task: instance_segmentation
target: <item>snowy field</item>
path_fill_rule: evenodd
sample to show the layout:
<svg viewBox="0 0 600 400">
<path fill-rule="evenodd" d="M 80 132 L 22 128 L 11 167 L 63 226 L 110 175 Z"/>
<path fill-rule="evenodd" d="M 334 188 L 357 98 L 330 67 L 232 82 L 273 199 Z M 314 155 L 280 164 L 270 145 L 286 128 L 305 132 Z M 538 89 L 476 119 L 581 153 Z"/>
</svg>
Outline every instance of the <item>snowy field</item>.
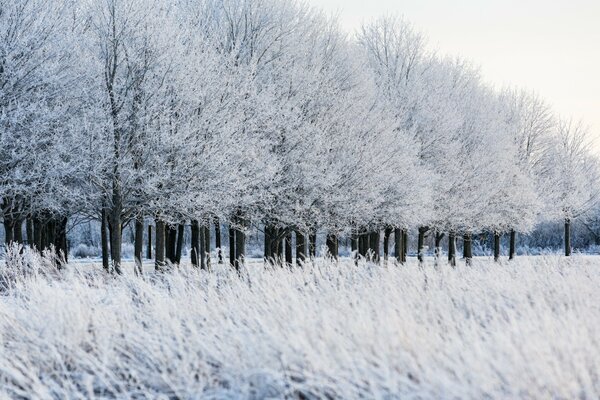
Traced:
<svg viewBox="0 0 600 400">
<path fill-rule="evenodd" d="M 227 268 L 217 267 L 211 274 L 186 268 L 166 274 L 148 273 L 143 280 L 130 275 L 111 278 L 80 263 L 59 274 L 49 272 L 35 256 L 27 253 L 23 267 L 29 273 L 18 276 L 2 265 L 3 292 L 0 298 L 0 398 L 207 398 L 226 399 L 249 398 L 368 398 L 471 399 L 542 398 L 600 398 L 600 258 L 577 256 L 569 260 L 556 256 L 525 258 L 498 266 L 486 259 L 477 259 L 472 267 L 419 266 L 412 260 L 406 267 L 354 265 L 346 260 L 335 266 L 322 261 L 302 269 L 267 269 L 253 263 L 240 277 Z"/>
</svg>

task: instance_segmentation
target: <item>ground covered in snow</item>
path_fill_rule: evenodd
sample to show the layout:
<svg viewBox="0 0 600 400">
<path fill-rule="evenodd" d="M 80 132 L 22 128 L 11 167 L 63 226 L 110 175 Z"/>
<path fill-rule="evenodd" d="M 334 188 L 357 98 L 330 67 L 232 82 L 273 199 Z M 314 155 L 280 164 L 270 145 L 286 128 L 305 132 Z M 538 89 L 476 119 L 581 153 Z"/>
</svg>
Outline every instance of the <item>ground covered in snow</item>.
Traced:
<svg viewBox="0 0 600 400">
<path fill-rule="evenodd" d="M 225 267 L 207 273 L 186 268 L 165 274 L 146 274 L 144 280 L 133 276 L 109 277 L 88 268 L 72 267 L 57 275 L 33 255 L 26 253 L 24 262 L 8 262 L 26 273 L 15 274 L 9 266 L 1 266 L 0 325 L 0 398 L 51 398 L 269 398 L 596 398 L 600 397 L 600 258 L 576 257 L 569 260 L 555 256 L 524 259 L 498 265 L 488 260 L 476 260 L 472 267 L 435 267 L 432 263 L 420 268 L 413 261 L 405 267 L 325 263 L 298 269 L 269 269 L 253 264 L 239 276 Z"/>
</svg>

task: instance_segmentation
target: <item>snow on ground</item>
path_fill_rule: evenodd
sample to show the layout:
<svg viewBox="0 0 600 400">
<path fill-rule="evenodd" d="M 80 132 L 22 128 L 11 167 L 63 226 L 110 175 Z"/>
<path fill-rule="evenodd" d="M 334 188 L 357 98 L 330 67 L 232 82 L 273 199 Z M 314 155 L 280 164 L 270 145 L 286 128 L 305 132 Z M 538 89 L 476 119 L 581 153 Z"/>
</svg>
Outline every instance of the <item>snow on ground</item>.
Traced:
<svg viewBox="0 0 600 400">
<path fill-rule="evenodd" d="M 8 287 L 0 297 L 0 396 L 38 398 L 212 398 L 444 398 L 600 398 L 600 258 L 576 256 L 569 260 L 558 256 L 523 258 L 499 265 L 482 258 L 471 267 L 460 265 L 455 269 L 430 263 L 421 268 L 413 260 L 406 266 L 354 265 L 347 260 L 335 265 L 320 260 L 301 269 L 262 268 L 256 261 L 239 276 L 228 268 L 216 266 L 212 274 L 187 268 L 164 274 L 147 273 L 143 280 L 133 276 L 109 277 L 84 265 L 74 265 L 60 274 L 48 273 L 32 255 L 27 256 L 25 276 L 12 274 L 3 266 L 0 275 Z"/>
</svg>

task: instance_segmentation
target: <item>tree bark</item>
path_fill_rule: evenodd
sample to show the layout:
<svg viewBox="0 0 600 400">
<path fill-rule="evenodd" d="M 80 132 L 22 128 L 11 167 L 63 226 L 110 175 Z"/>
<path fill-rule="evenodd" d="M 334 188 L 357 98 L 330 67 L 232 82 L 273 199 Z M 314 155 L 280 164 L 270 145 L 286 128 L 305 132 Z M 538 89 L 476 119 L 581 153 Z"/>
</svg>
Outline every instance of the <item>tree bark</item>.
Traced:
<svg viewBox="0 0 600 400">
<path fill-rule="evenodd" d="M 442 253 L 441 249 L 442 245 L 441 245 L 443 237 L 444 237 L 444 233 L 439 232 L 435 232 L 435 258 L 437 263 L 441 257 L 441 253 Z"/>
<path fill-rule="evenodd" d="M 104 208 L 101 213 L 101 238 L 102 256 L 103 269 L 108 273 L 110 268 L 109 263 L 109 242 L 107 224 L 108 226 L 107 219 L 106 211 Z M 40 249 L 44 247 L 42 235 L 40 237 Z M 40 231 L 43 232 L 44 228 L 41 228 Z"/>
<path fill-rule="evenodd" d="M 236 269 L 239 271 L 245 262 L 245 234 L 241 229 L 237 229 L 235 234 L 236 244 L 235 249 L 236 257 L 235 261 L 236 265 Z"/>
<path fill-rule="evenodd" d="M 316 230 L 312 229 L 309 233 L 309 255 L 311 259 L 315 259 L 316 257 L 316 240 L 317 242 Z"/>
<path fill-rule="evenodd" d="M 465 233 L 463 237 L 463 258 L 464 258 L 467 265 L 471 265 L 472 263 L 472 235 L 469 233 Z"/>
<path fill-rule="evenodd" d="M 496 231 L 494 233 L 494 260 L 495 262 L 499 262 L 500 258 L 500 233 Z"/>
<path fill-rule="evenodd" d="M 192 220 L 191 225 L 191 253 L 190 251 L 191 258 L 191 262 L 194 267 L 199 267 L 200 263 L 200 229 L 198 220 Z"/>
<path fill-rule="evenodd" d="M 210 271 L 211 265 L 211 249 L 210 228 L 210 224 L 207 225 L 203 227 L 204 230 L 203 235 L 204 243 L 205 261 L 206 269 Z"/>
<path fill-rule="evenodd" d="M 147 254 L 146 258 L 148 259 L 152 259 L 152 227 L 150 224 L 148 227 L 147 250 Z"/>
<path fill-rule="evenodd" d="M 37 251 L 41 251 L 42 249 L 42 231 L 43 229 L 41 221 L 39 217 L 35 216 L 33 219 L 33 246 Z"/>
<path fill-rule="evenodd" d="M 15 242 L 19 244 L 23 244 L 23 230 L 22 232 L 23 220 L 21 219 L 15 219 L 14 226 L 14 236 L 13 238 Z"/>
<path fill-rule="evenodd" d="M 402 237 L 403 245 L 402 250 L 403 248 L 402 258 L 402 262 L 405 263 L 407 262 L 408 244 L 408 234 L 406 229 L 405 228 L 402 232 Z"/>
<path fill-rule="evenodd" d="M 326 244 L 328 251 L 328 256 L 335 260 L 339 259 L 338 258 L 338 254 L 337 239 L 336 235 L 332 234 L 328 234 L 326 238 Z"/>
<path fill-rule="evenodd" d="M 179 264 L 181 263 L 182 253 L 184 238 L 185 228 L 185 224 L 181 223 L 178 226 L 177 240 L 175 254 L 175 261 L 178 265 Z"/>
<path fill-rule="evenodd" d="M 134 251 L 135 273 L 141 275 L 143 274 L 142 257 L 143 252 L 144 226 L 143 218 L 135 218 L 134 246 Z"/>
<path fill-rule="evenodd" d="M 110 218 L 110 230 L 111 234 L 110 236 L 111 244 L 110 249 L 114 272 L 118 274 L 122 273 L 121 267 L 122 257 L 121 251 L 122 247 L 122 224 L 120 212 L 120 208 L 114 208 L 111 213 Z"/>
<path fill-rule="evenodd" d="M 306 244 L 306 237 L 298 230 L 297 229 L 295 233 L 296 237 L 296 262 L 298 266 L 301 266 L 306 260 L 307 253 Z"/>
<path fill-rule="evenodd" d="M 392 228 L 387 227 L 384 231 L 383 249 L 384 253 L 384 261 L 387 263 L 389 256 L 389 240 L 391 235 L 393 231 Z"/>
<path fill-rule="evenodd" d="M 55 247 L 58 258 L 59 267 L 67 263 L 68 261 L 67 231 L 68 217 L 62 217 L 55 226 Z"/>
<path fill-rule="evenodd" d="M 35 248 L 35 243 L 33 221 L 31 217 L 26 218 L 26 231 L 27 241 L 28 245 L 32 248 Z"/>
<path fill-rule="evenodd" d="M 565 218 L 564 227 L 564 242 L 565 256 L 571 256 L 571 222 L 569 218 Z"/>
<path fill-rule="evenodd" d="M 230 266 L 237 269 L 236 260 L 236 231 L 232 226 L 230 223 L 229 228 L 229 260 Z"/>
<path fill-rule="evenodd" d="M 455 233 L 451 232 L 449 232 L 448 237 L 448 261 L 451 266 L 454 267 L 456 266 L 456 240 Z"/>
<path fill-rule="evenodd" d="M 5 216 L 4 218 L 4 222 L 3 222 L 5 230 L 5 242 L 8 246 L 9 245 L 14 241 L 14 231 L 15 223 L 13 219 Z"/>
<path fill-rule="evenodd" d="M 424 248 L 425 234 L 428 230 L 428 228 L 426 227 L 419 227 L 418 230 L 418 261 L 423 264 L 425 255 L 424 252 Z"/>
<path fill-rule="evenodd" d="M 287 267 L 291 267 L 293 263 L 292 240 L 292 235 L 290 231 L 286 236 L 285 239 L 285 260 Z"/>
<path fill-rule="evenodd" d="M 223 264 L 223 257 L 221 239 L 221 229 L 220 222 L 219 218 L 215 218 L 215 245 L 217 252 L 218 265 L 219 264 Z"/>
<path fill-rule="evenodd" d="M 515 258 L 516 252 L 516 232 L 514 229 L 510 231 L 510 235 L 509 252 L 509 260 L 513 260 Z"/>
<path fill-rule="evenodd" d="M 166 240 L 165 235 L 165 224 L 163 220 L 157 219 L 155 223 L 155 267 L 156 271 L 163 271 L 165 264 L 165 244 Z"/>
<path fill-rule="evenodd" d="M 176 253 L 177 233 L 177 229 L 174 225 L 170 225 L 165 228 L 166 252 L 166 256 L 167 260 L 171 263 L 176 263 Z"/>
<path fill-rule="evenodd" d="M 396 262 L 400 264 L 403 264 L 403 234 L 401 229 L 397 228 L 394 231 L 394 250 L 395 254 Z"/>
</svg>

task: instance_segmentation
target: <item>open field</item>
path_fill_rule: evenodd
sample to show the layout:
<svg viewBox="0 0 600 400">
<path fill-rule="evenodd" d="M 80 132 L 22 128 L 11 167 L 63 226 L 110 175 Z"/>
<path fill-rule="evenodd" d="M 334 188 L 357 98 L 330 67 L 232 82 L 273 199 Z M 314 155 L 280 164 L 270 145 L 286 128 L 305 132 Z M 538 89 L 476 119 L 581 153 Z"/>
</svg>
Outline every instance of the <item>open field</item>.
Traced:
<svg viewBox="0 0 600 400">
<path fill-rule="evenodd" d="M 346 260 L 335 266 L 319 259 L 316 265 L 293 270 L 264 268 L 254 263 L 239 276 L 227 268 L 217 267 L 211 274 L 186 268 L 165 274 L 147 274 L 143 280 L 133 276 L 109 277 L 80 264 L 58 274 L 49 271 L 35 255 L 26 254 L 24 263 L 16 267 L 29 273 L 16 274 L 2 265 L 2 280 L 7 286 L 0 299 L 0 397 L 19 398 L 265 398 L 596 398 L 600 396 L 600 258 L 577 256 L 569 260 L 556 256 L 529 258 L 499 265 L 477 258 L 472 267 L 434 267 L 432 263 L 420 268 L 412 261 L 406 266 L 353 265 Z"/>
</svg>

